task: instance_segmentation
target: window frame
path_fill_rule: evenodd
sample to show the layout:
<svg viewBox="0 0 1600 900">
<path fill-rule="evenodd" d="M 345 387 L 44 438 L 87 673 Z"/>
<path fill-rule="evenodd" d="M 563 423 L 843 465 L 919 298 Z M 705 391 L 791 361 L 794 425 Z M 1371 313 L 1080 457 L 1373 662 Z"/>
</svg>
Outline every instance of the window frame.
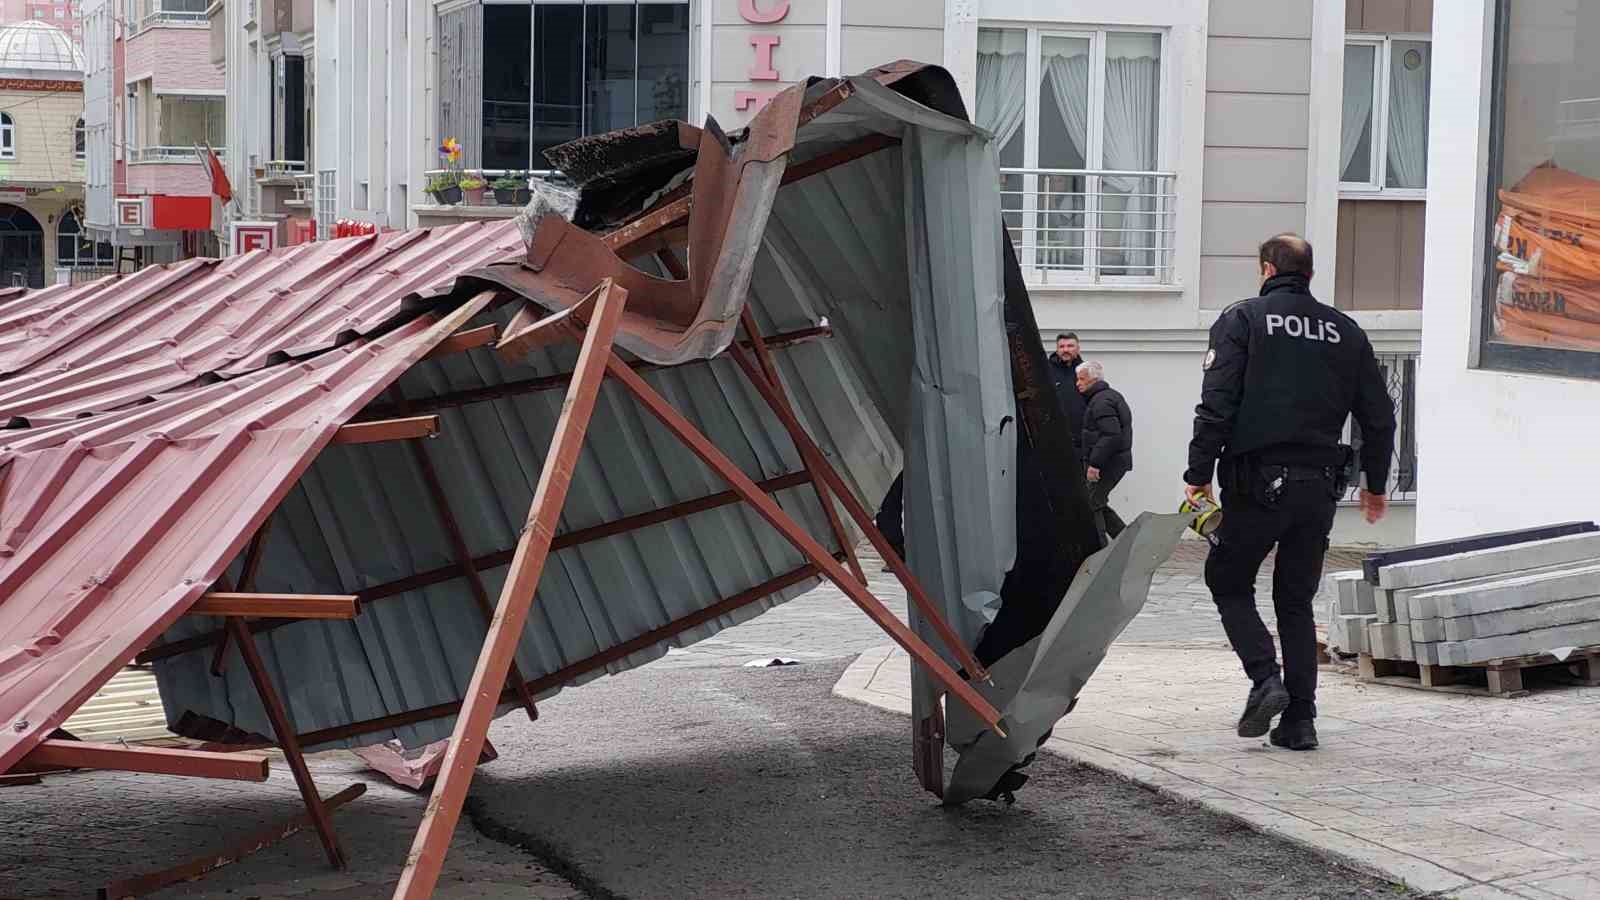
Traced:
<svg viewBox="0 0 1600 900">
<path fill-rule="evenodd" d="M 1104 150 L 1107 41 L 1110 34 L 1152 34 L 1160 37 L 1159 104 L 1156 173 L 1173 172 L 1177 137 L 1173 127 L 1172 70 L 1173 26 L 1069 23 L 983 19 L 978 24 L 979 30 L 1023 31 L 1025 35 L 1025 103 L 1021 132 L 1023 139 L 1023 170 L 1038 170 L 1043 70 L 1042 48 L 1046 38 L 1088 40 L 1090 45 L 1090 75 L 1085 142 L 1085 171 L 1103 170 Z M 1085 250 L 1083 270 L 1045 270 L 1032 265 L 1037 248 L 1018 246 L 1017 252 L 1029 285 L 1069 288 L 1104 288 L 1121 286 L 1162 290 L 1178 285 L 1179 239 L 1174 231 L 1170 247 L 1163 251 L 1170 256 L 1170 279 L 1157 274 L 1129 275 L 1108 275 L 1101 273 L 1097 251 Z M 1022 222 L 1036 220 L 1040 213 L 1038 206 L 1039 174 L 1022 175 Z"/>
<path fill-rule="evenodd" d="M 630 6 L 634 8 L 634 37 L 635 47 L 633 73 L 635 85 L 638 81 L 640 62 L 638 49 L 643 17 L 639 9 L 650 6 L 684 7 L 687 18 L 687 50 L 684 58 L 685 84 L 685 116 L 693 117 L 694 99 L 687 86 L 694 82 L 696 47 L 701 38 L 697 34 L 697 9 L 701 0 L 482 0 L 482 6 L 513 6 L 529 8 L 530 63 L 537 55 L 537 6 L 598 6 L 603 5 Z M 529 151 L 527 163 L 505 171 L 546 171 L 547 167 L 542 160 L 542 151 L 535 151 L 533 110 L 537 103 L 537 87 L 535 74 L 530 71 L 528 96 L 529 114 Z M 580 108 L 578 129 L 580 137 L 603 132 L 592 131 L 587 104 L 587 70 L 579 73 Z M 480 109 L 476 141 L 480 150 L 487 145 L 484 120 L 481 109 L 485 102 L 480 84 L 478 102 Z M 476 58 L 481 61 L 484 56 L 482 44 L 487 35 L 480 32 Z M 583 15 L 585 45 L 587 41 L 588 19 L 586 11 Z M 644 123 L 638 121 L 638 99 L 635 95 L 635 127 Z"/>
<path fill-rule="evenodd" d="M 17 130 L 15 120 L 10 112 L 0 112 L 0 160 L 15 160 L 17 156 Z"/>
<path fill-rule="evenodd" d="M 1395 42 L 1416 42 L 1429 44 L 1429 78 L 1432 79 L 1432 38 L 1430 34 L 1402 32 L 1384 34 L 1351 32 L 1346 34 L 1340 53 L 1352 45 L 1375 47 L 1374 62 L 1372 121 L 1369 150 L 1372 161 L 1372 182 L 1345 182 L 1343 170 L 1339 174 L 1338 194 L 1340 199 L 1360 200 L 1427 201 L 1427 188 L 1391 188 L 1386 186 L 1388 167 L 1388 122 L 1391 99 L 1390 86 L 1391 61 Z M 1344 103 L 1341 86 L 1340 109 Z"/>
<path fill-rule="evenodd" d="M 74 156 L 75 161 L 82 162 L 87 160 L 87 132 L 84 118 L 80 115 L 73 126 Z"/>
</svg>

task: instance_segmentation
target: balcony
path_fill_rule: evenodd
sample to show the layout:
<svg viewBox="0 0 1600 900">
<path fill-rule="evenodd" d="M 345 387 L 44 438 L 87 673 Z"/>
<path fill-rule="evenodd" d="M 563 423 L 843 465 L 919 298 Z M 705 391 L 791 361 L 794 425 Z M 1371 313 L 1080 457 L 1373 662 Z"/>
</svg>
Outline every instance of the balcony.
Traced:
<svg viewBox="0 0 1600 900">
<path fill-rule="evenodd" d="M 1030 284 L 1072 286 L 1163 286 L 1175 283 L 1176 172 L 1002 168 L 1000 174 L 1003 221 L 1016 247 L 1025 277 Z"/>
<path fill-rule="evenodd" d="M 146 163 L 193 162 L 201 158 L 193 146 L 150 146 L 152 147 L 132 148 L 127 149 L 127 161 L 133 164 Z M 219 158 L 226 158 L 223 148 L 213 147 Z"/>
</svg>

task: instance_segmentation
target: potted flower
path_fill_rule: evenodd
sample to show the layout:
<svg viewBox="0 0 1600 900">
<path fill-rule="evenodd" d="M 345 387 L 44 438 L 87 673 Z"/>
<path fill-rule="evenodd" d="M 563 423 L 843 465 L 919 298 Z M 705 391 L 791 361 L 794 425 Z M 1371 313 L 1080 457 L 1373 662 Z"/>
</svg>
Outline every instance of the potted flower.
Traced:
<svg viewBox="0 0 1600 900">
<path fill-rule="evenodd" d="M 449 137 L 443 141 L 438 151 L 445 165 L 443 169 L 430 177 L 426 189 L 442 205 L 454 205 L 460 203 L 462 198 L 461 183 L 463 179 L 459 166 L 463 148 L 455 138 Z"/>
<path fill-rule="evenodd" d="M 431 194 L 440 205 L 455 205 L 461 202 L 463 194 L 461 186 L 461 173 L 454 170 L 446 170 L 430 176 L 426 186 L 426 191 Z"/>
<path fill-rule="evenodd" d="M 497 204 L 504 205 L 526 206 L 531 200 L 531 190 L 529 189 L 528 174 L 524 172 L 506 174 L 496 179 L 490 184 L 494 191 Z"/>
<path fill-rule="evenodd" d="M 459 182 L 459 187 L 469 205 L 482 205 L 487 182 L 477 173 L 466 173 Z"/>
</svg>

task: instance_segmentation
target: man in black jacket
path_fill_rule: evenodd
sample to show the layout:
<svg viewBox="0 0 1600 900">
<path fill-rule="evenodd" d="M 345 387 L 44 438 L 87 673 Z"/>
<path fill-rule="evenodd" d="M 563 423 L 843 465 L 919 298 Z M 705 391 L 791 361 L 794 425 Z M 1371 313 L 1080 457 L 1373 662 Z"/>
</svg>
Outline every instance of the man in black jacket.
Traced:
<svg viewBox="0 0 1600 900">
<path fill-rule="evenodd" d="M 1337 504 L 1344 494 L 1348 448 L 1341 444 L 1345 421 L 1353 414 L 1361 432 L 1362 505 L 1369 523 L 1376 523 L 1387 512 L 1385 493 L 1395 434 L 1394 408 L 1369 339 L 1353 319 L 1317 301 L 1308 289 L 1313 272 L 1312 247 L 1297 235 L 1279 235 L 1260 245 L 1261 295 L 1232 305 L 1213 324 L 1185 479 L 1189 498 L 1210 497 L 1214 468 L 1222 488 L 1223 518 L 1206 564 L 1206 576 L 1226 632 L 1253 685 L 1236 731 L 1241 737 L 1259 737 L 1271 730 L 1271 743 L 1294 750 L 1312 750 L 1318 745 L 1314 725 L 1317 654 L 1313 605 Z M 1275 545 L 1277 550 L 1273 582 L 1273 599 L 1284 660 L 1281 674 L 1271 638 L 1257 610 L 1254 585 L 1260 565 Z M 1282 720 L 1276 729 L 1270 723 L 1281 712 Z"/>
<path fill-rule="evenodd" d="M 1074 443 L 1080 442 L 1085 408 L 1085 400 L 1077 389 L 1077 371 L 1082 361 L 1079 338 L 1073 331 L 1057 334 L 1055 351 L 1048 357 L 1058 400 L 1067 419 Z"/>
<path fill-rule="evenodd" d="M 1109 505 L 1109 494 L 1133 467 L 1133 428 L 1131 412 L 1123 396 L 1104 380 L 1103 366 L 1097 362 L 1081 362 L 1076 369 L 1076 388 L 1085 401 L 1083 449 L 1092 506 L 1102 530 L 1113 539 L 1125 529 L 1125 523 Z"/>
</svg>

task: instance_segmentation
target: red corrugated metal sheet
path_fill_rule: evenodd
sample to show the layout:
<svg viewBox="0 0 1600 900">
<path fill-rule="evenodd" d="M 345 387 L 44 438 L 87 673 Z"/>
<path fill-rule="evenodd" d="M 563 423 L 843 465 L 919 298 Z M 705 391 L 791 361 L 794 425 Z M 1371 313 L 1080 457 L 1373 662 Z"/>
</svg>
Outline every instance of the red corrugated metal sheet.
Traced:
<svg viewBox="0 0 1600 900">
<path fill-rule="evenodd" d="M 482 299 L 409 318 L 408 299 L 441 297 L 467 271 L 523 251 L 519 229 L 506 222 L 371 236 L 218 260 L 191 261 L 79 286 L 0 296 L 0 421 L 12 426 L 0 431 L 0 773 L 10 768 L 136 653 L 174 622 L 214 582 L 337 429 L 431 348 L 487 304 Z"/>
<path fill-rule="evenodd" d="M 14 297 L 0 296 L 0 419 L 20 416 L 36 426 L 120 408 L 207 378 L 231 378 L 265 367 L 274 361 L 307 355 L 369 332 L 394 318 L 406 297 L 448 291 L 458 274 L 523 253 L 520 231 L 514 222 L 505 221 L 399 232 L 297 246 L 217 260 L 193 260 L 75 286 L 58 286 Z"/>
</svg>

